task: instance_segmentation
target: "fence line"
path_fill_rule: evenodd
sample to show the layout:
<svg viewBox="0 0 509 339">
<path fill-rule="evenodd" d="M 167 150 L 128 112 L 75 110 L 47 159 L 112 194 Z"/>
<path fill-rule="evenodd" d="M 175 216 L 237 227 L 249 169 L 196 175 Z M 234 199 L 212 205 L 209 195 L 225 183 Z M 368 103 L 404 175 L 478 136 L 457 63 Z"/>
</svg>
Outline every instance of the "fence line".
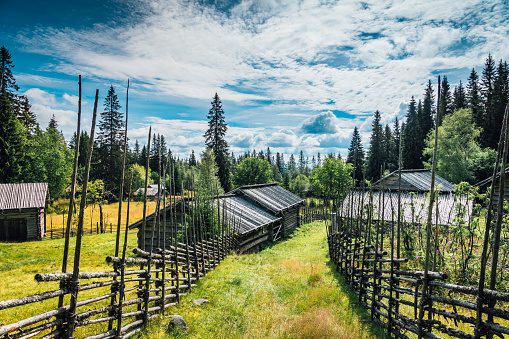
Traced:
<svg viewBox="0 0 509 339">
<path fill-rule="evenodd" d="M 398 228 L 397 199 L 388 195 L 387 199 L 366 190 L 360 194 L 351 194 L 345 200 L 343 208 L 332 214 L 327 229 L 327 237 L 330 259 L 358 296 L 360 304 L 369 310 L 373 319 L 387 330 L 390 335 L 399 338 L 408 338 L 416 336 L 430 338 L 454 337 L 458 338 L 503 337 L 509 334 L 509 313 L 507 307 L 509 300 L 509 293 L 490 289 L 483 289 L 479 308 L 479 287 L 450 283 L 448 273 L 429 270 L 427 278 L 423 269 L 418 267 L 400 254 L 400 233 Z M 447 219 L 450 224 L 443 227 L 449 227 L 455 223 L 463 223 L 465 211 L 472 211 L 468 198 L 456 199 L 455 204 L 467 204 L 465 208 L 448 208 L 456 211 Z M 420 226 L 413 216 L 412 220 L 400 219 L 402 229 Z M 432 257 L 436 266 L 437 255 L 440 250 L 436 244 Z M 425 309 L 421 319 L 418 311 L 422 304 Z M 475 324 L 479 313 L 481 318 L 480 327 Z M 430 288 L 423 292 L 425 279 Z M 314 217 L 311 215 L 302 215 L 304 219 Z M 438 202 L 434 206 L 441 206 Z"/>
</svg>

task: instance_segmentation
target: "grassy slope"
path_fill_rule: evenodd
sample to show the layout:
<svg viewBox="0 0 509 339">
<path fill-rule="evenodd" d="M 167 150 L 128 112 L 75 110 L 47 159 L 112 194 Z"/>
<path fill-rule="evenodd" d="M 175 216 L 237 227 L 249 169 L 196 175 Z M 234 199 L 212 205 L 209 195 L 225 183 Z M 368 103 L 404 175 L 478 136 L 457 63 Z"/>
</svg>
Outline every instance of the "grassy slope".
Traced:
<svg viewBox="0 0 509 339">
<path fill-rule="evenodd" d="M 0 243 L 0 300 L 7 300 L 58 289 L 60 285 L 56 282 L 47 282 L 37 283 L 34 278 L 36 273 L 42 273 L 61 272 L 64 238 L 59 239 L 36 241 L 20 243 Z M 106 256 L 114 254 L 116 233 L 109 234 L 87 235 L 83 238 L 80 265 L 81 272 L 106 271 L 113 271 L 112 267 L 105 262 Z M 57 298 L 28 305 L 0 311 L 0 324 L 8 324 L 53 309 L 57 306 Z M 79 300 L 97 296 L 101 293 L 106 294 L 110 288 L 99 289 L 80 293 Z M 72 271 L 76 237 L 72 237 L 70 243 L 68 271 Z M 128 243 L 128 249 L 135 248 L 137 239 L 136 234 L 129 234 Z M 96 328 L 85 329 L 84 333 L 93 334 Z M 83 285 L 92 281 L 82 280 Z M 121 244 L 123 244 L 124 233 L 122 236 Z M 128 255 L 134 255 L 130 251 Z M 68 296 L 65 302 L 68 303 Z M 84 336 L 80 334 L 78 338 Z"/>
<path fill-rule="evenodd" d="M 184 337 L 193 338 L 361 338 L 384 337 L 380 328 L 372 324 L 366 311 L 356 305 L 356 296 L 343 284 L 343 280 L 334 270 L 333 265 L 329 262 L 324 223 L 313 223 L 302 227 L 291 235 L 291 239 L 276 244 L 256 254 L 229 257 L 194 288 L 192 293 L 184 298 L 180 305 L 168 309 L 166 314 L 179 314 L 185 318 L 190 329 L 186 334 L 175 332 L 169 335 L 165 333 L 168 320 L 161 316 L 146 329 L 141 337 L 158 338 Z M 210 304 L 199 307 L 193 306 L 191 299 L 209 297 Z"/>
</svg>

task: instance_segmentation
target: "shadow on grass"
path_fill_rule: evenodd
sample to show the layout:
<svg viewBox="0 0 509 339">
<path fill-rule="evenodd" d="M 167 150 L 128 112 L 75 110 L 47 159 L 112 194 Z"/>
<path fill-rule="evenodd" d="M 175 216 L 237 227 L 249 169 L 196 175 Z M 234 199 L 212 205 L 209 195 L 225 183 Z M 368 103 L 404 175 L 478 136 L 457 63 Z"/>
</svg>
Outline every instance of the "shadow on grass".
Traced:
<svg viewBox="0 0 509 339">
<path fill-rule="evenodd" d="M 390 338 L 384 328 L 376 323 L 371 319 L 370 312 L 359 303 L 359 297 L 353 290 L 345 281 L 344 277 L 336 269 L 336 265 L 329 259 L 326 264 L 331 271 L 338 284 L 338 288 L 340 289 L 342 293 L 348 297 L 349 303 L 351 306 L 351 311 L 356 313 L 361 319 L 365 323 L 370 335 L 375 336 L 378 338 Z"/>
</svg>

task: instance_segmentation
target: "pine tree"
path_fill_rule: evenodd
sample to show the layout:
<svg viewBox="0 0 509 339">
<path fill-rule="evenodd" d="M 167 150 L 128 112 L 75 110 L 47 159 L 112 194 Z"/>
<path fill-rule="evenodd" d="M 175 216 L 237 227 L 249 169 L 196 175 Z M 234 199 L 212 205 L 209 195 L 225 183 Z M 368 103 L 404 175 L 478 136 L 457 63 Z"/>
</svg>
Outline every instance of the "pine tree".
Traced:
<svg viewBox="0 0 509 339">
<path fill-rule="evenodd" d="M 266 157 L 270 165 L 273 165 L 274 161 L 273 162 L 273 157 L 271 152 L 270 147 L 267 147 Z"/>
<path fill-rule="evenodd" d="M 208 124 L 208 129 L 204 135 L 206 145 L 214 151 L 215 159 L 218 169 L 218 176 L 222 187 L 225 192 L 230 191 L 230 171 L 228 157 L 228 144 L 225 139 L 227 128 L 227 124 L 225 123 L 224 112 L 221 103 L 221 101 L 217 93 L 216 93 L 211 103 L 212 107 L 209 111 L 207 118 L 209 119 Z"/>
<path fill-rule="evenodd" d="M 492 113 L 492 107 L 494 85 L 496 76 L 496 69 L 495 62 L 490 53 L 486 60 L 481 79 L 481 90 L 480 88 L 481 93 L 483 112 L 483 118 L 481 121 L 482 132 L 480 137 L 481 145 L 484 147 L 492 147 L 493 141 L 493 135 L 491 129 L 492 124 L 494 120 Z"/>
<path fill-rule="evenodd" d="M 375 113 L 374 118 L 372 124 L 372 132 L 370 141 L 370 145 L 368 153 L 367 162 L 366 176 L 368 180 L 377 181 L 380 177 L 380 171 L 382 167 L 383 163 L 382 151 L 383 141 L 383 130 L 382 126 L 380 122 L 381 118 L 380 112 L 377 110 Z"/>
<path fill-rule="evenodd" d="M 457 85 L 454 90 L 453 97 L 453 110 L 455 111 L 461 109 L 466 108 L 467 105 L 466 96 L 465 90 L 461 81 L 460 79 L 458 87 Z"/>
<path fill-rule="evenodd" d="M 446 76 L 444 76 L 442 80 L 439 99 L 437 121 L 439 127 L 442 122 L 444 117 L 452 113 L 452 99 L 450 90 L 450 86 Z"/>
<path fill-rule="evenodd" d="M 27 97 L 23 95 L 24 96 L 17 96 L 14 101 L 15 109 L 16 113 L 17 111 L 17 116 L 18 120 L 22 123 L 29 137 L 34 136 L 36 132 L 39 127 L 35 113 L 31 111 L 31 105 Z"/>
<path fill-rule="evenodd" d="M 194 150 L 192 150 L 189 160 L 189 165 L 192 166 L 196 166 L 197 164 L 197 162 Z"/>
<path fill-rule="evenodd" d="M 394 171 L 397 167 L 397 155 L 395 151 L 395 146 L 393 134 L 388 124 L 387 124 L 383 132 L 383 160 L 385 164 L 385 169 L 390 172 Z"/>
<path fill-rule="evenodd" d="M 121 172 L 124 134 L 124 128 L 123 115 L 119 110 L 121 107 L 118 100 L 114 87 L 110 86 L 109 90 L 104 102 L 104 110 L 101 114 L 101 119 L 99 123 L 99 131 L 97 140 L 99 149 L 99 162 L 100 160 L 98 175 L 105 183 L 109 190 L 115 194 L 119 189 Z"/>
<path fill-rule="evenodd" d="M 467 101 L 467 106 L 472 112 L 473 121 L 477 126 L 482 127 L 483 123 L 483 109 L 482 111 L 480 92 L 478 80 L 479 80 L 478 75 L 473 67 L 468 79 L 466 99 Z"/>
<path fill-rule="evenodd" d="M 504 112 L 509 98 L 509 85 L 508 80 L 509 72 L 507 64 L 501 60 L 497 68 L 494 83 L 492 98 L 491 108 L 489 109 L 490 113 L 489 118 L 486 122 L 486 126 L 489 130 L 485 134 L 487 144 L 485 145 L 496 150 L 498 143 L 503 121 Z"/>
<path fill-rule="evenodd" d="M 322 165 L 321 156 L 320 152 L 318 152 L 317 157 L 317 166 L 321 166 Z"/>
<path fill-rule="evenodd" d="M 3 45 L 0 49 L 0 183 L 16 182 L 21 179 L 22 167 L 25 161 L 26 149 L 25 149 L 27 141 L 25 129 L 18 119 L 16 108 L 18 105 L 18 99 L 14 92 L 19 90 L 11 70 L 14 66 L 10 54 Z"/>
<path fill-rule="evenodd" d="M 132 160 L 132 164 L 140 164 L 140 160 L 141 152 L 140 146 L 138 140 L 136 140 L 135 143 Z"/>
<path fill-rule="evenodd" d="M 49 129 L 53 129 L 58 130 L 58 124 L 56 120 L 55 115 L 53 114 L 51 119 L 50 120 L 50 121 L 47 128 Z"/>
<path fill-rule="evenodd" d="M 418 109 L 414 97 L 412 96 L 406 115 L 407 119 L 404 127 L 401 132 L 402 138 L 402 157 L 403 167 L 406 169 L 417 169 L 422 167 L 422 164 L 420 160 L 421 156 L 419 152 L 418 139 L 420 135 L 420 131 Z M 422 105 L 420 110 L 422 111 Z"/>
<path fill-rule="evenodd" d="M 0 49 L 0 95 L 7 91 L 9 94 L 9 99 L 12 99 L 13 93 L 12 91 L 18 91 L 19 89 L 13 76 L 11 68 L 14 68 L 13 62 L 11 59 L 11 55 L 3 45 Z"/>
<path fill-rule="evenodd" d="M 419 138 L 423 140 L 427 135 L 430 130 L 434 127 L 433 117 L 434 109 L 434 100 L 433 87 L 431 82 L 429 79 L 424 95 L 424 99 L 422 103 L 422 111 L 418 113 Z"/>
<path fill-rule="evenodd" d="M 354 168 L 354 172 L 356 184 L 362 181 L 363 175 L 363 168 L 364 156 L 365 156 L 360 134 L 356 126 L 353 133 L 350 145 L 348 149 L 347 159 L 346 162 L 352 164 Z M 312 160 L 314 166 L 314 160 L 315 162 L 314 156 Z"/>
</svg>

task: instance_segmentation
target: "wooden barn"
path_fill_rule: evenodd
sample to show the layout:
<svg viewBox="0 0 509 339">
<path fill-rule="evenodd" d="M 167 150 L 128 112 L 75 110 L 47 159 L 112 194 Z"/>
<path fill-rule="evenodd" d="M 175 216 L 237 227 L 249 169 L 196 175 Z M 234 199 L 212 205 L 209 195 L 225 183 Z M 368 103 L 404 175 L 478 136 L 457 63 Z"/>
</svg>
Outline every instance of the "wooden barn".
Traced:
<svg viewBox="0 0 509 339">
<path fill-rule="evenodd" d="M 371 199 L 374 206 L 373 219 L 382 219 L 386 221 L 397 221 L 398 201 L 398 171 L 394 171 L 373 184 L 372 199 L 370 190 L 355 189 L 351 191 L 342 204 L 339 215 L 346 218 L 352 218 L 367 217 L 361 207 L 369 205 Z M 402 221 L 409 222 L 425 223 L 427 219 L 429 199 L 429 193 L 431 185 L 431 170 L 403 170 L 401 174 L 401 211 Z M 460 213 L 467 222 L 472 212 L 473 202 L 467 195 L 454 196 L 455 186 L 436 174 L 435 182 L 438 192 L 436 202 L 433 209 L 433 222 L 443 225 L 452 223 Z"/>
<path fill-rule="evenodd" d="M 0 184 L 0 241 L 18 241 L 39 240 L 44 237 L 46 225 L 46 216 L 47 204 L 49 200 L 48 183 L 14 183 L 12 184 Z"/>
<path fill-rule="evenodd" d="M 500 171 L 496 176 L 495 180 L 494 191 L 494 196 L 493 204 L 495 211 L 497 208 L 499 199 L 500 189 Z M 492 176 L 472 186 L 475 187 L 479 187 L 481 192 L 485 192 L 491 187 L 493 176 Z M 509 166 L 505 171 L 504 194 L 504 199 L 509 201 Z"/>
<path fill-rule="evenodd" d="M 298 226 L 299 207 L 305 201 L 276 184 L 261 185 L 240 187 L 224 195 L 214 198 L 214 210 L 219 209 L 222 220 L 233 227 L 239 238 L 239 250 L 243 252 L 256 251 L 260 244 L 268 241 L 272 242 L 280 239 L 290 230 Z M 180 229 L 184 221 L 184 215 L 189 213 L 193 207 L 194 201 L 188 197 L 167 206 L 162 210 L 160 218 L 160 229 L 154 229 L 154 249 L 162 247 L 162 232 L 166 231 L 167 246 L 173 229 Z M 146 249 L 150 248 L 153 227 L 156 214 L 154 213 L 147 216 L 146 227 L 143 235 L 141 230 L 143 221 L 139 220 L 129 226 L 130 229 L 138 228 L 138 246 L 142 246 L 143 241 Z M 166 214 L 166 224 L 164 220 L 163 214 Z"/>
<path fill-rule="evenodd" d="M 427 169 L 423 169 L 419 170 L 401 170 L 401 190 L 408 192 L 429 192 L 431 187 L 431 170 Z M 373 184 L 373 188 L 379 190 L 397 191 L 399 186 L 398 182 L 399 176 L 398 171 L 394 171 Z M 450 193 L 455 191 L 455 186 L 446 180 L 435 174 L 435 186 L 440 193 Z"/>
<path fill-rule="evenodd" d="M 280 237 L 285 237 L 288 232 L 299 226 L 299 216 L 300 208 L 304 203 L 304 199 L 301 198 L 280 186 L 276 183 L 264 184 L 238 187 L 228 194 L 238 196 L 257 206 L 275 216 L 281 218 L 281 222 L 280 227 L 275 227 L 272 241 L 277 241 Z"/>
</svg>

